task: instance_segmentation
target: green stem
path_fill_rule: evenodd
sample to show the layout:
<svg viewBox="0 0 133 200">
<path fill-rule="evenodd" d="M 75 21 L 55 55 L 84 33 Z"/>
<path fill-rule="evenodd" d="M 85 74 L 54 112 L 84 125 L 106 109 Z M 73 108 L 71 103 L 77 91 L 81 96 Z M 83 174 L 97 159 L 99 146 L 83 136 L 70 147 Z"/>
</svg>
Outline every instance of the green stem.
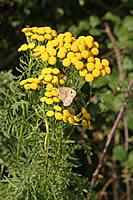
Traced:
<svg viewBox="0 0 133 200">
<path fill-rule="evenodd" d="M 20 148 L 21 142 L 23 131 L 23 124 L 21 124 L 19 137 L 18 138 L 17 151 L 17 159 L 18 159 L 20 152 Z"/>
<path fill-rule="evenodd" d="M 30 55 L 29 66 L 28 79 L 31 75 L 31 72 L 33 64 L 32 66 L 32 59 Z"/>
<path fill-rule="evenodd" d="M 45 120 L 46 134 L 44 144 L 44 148 L 46 152 L 46 164 L 44 168 L 44 185 L 46 182 L 48 171 L 48 155 L 49 141 L 49 129 L 47 119 L 45 119 Z"/>
<path fill-rule="evenodd" d="M 66 140 L 70 138 L 71 134 L 72 134 L 75 127 L 76 126 L 73 126 L 70 133 L 69 134 L 66 138 Z"/>
</svg>

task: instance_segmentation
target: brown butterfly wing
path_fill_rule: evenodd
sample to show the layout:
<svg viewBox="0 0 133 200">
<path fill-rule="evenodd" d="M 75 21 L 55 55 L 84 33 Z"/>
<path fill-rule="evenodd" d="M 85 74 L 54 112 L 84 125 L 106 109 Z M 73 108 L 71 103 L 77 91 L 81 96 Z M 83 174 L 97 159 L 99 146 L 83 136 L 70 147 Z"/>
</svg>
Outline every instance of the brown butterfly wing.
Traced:
<svg viewBox="0 0 133 200">
<path fill-rule="evenodd" d="M 67 96 L 67 91 L 63 89 L 65 88 L 61 87 L 59 89 L 58 87 L 58 92 L 60 97 L 63 102 L 64 102 Z"/>
</svg>

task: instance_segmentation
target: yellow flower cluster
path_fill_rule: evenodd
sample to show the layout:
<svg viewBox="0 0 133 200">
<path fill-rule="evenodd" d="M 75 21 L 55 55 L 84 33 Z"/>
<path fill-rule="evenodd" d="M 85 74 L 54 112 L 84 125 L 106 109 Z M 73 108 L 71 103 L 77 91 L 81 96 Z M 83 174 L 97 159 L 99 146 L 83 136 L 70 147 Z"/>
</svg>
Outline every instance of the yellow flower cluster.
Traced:
<svg viewBox="0 0 133 200">
<path fill-rule="evenodd" d="M 27 78 L 29 79 L 22 80 L 20 83 L 21 86 L 24 86 L 25 89 L 28 90 L 30 89 L 35 90 L 39 87 L 40 83 L 40 80 L 37 78 Z"/>
<path fill-rule="evenodd" d="M 82 107 L 82 119 L 83 117 L 82 121 L 82 125 L 83 127 L 87 127 L 90 128 L 91 124 L 91 120 L 90 122 L 91 118 L 91 117 L 90 113 L 88 113 L 85 107 Z"/>
<path fill-rule="evenodd" d="M 51 27 L 26 27 L 28 28 L 24 28 L 23 27 L 22 32 L 24 32 L 26 37 L 28 37 L 33 40 L 36 40 L 40 42 L 44 42 L 45 40 L 49 40 L 47 41 L 54 39 L 57 35 L 55 30 L 51 29 Z"/>
<path fill-rule="evenodd" d="M 68 109 L 62 110 L 62 108 L 61 107 L 56 105 L 55 107 L 54 105 L 54 110 L 51 110 L 47 111 L 46 115 L 49 117 L 53 117 L 54 116 L 56 120 L 63 120 L 65 123 L 76 124 L 80 122 L 82 119 L 82 126 L 85 127 L 90 128 L 91 126 L 91 115 L 87 112 L 86 108 L 83 107 L 82 110 L 82 115 L 80 119 L 78 116 L 77 116 L 71 113 Z"/>
<path fill-rule="evenodd" d="M 63 78 L 65 75 L 61 73 L 59 69 L 57 68 L 51 68 L 50 67 L 42 69 L 41 74 L 38 78 L 40 80 L 41 80 L 43 84 L 47 84 L 52 83 L 50 84 L 59 85 L 57 84 L 63 85 L 64 83 L 65 82 Z"/>
<path fill-rule="evenodd" d="M 25 44 L 21 45 L 19 49 L 18 48 L 18 52 L 25 51 L 29 49 L 31 50 L 32 49 L 35 47 L 35 43 L 31 42 L 32 43 L 27 44 L 29 45 Z"/>
<path fill-rule="evenodd" d="M 41 73 L 37 78 L 29 78 L 21 81 L 20 84 L 22 86 L 27 90 L 31 89 L 34 90 L 38 89 L 39 86 L 43 86 L 44 91 L 44 95 L 40 99 L 40 101 L 47 104 L 49 109 L 46 114 L 49 117 L 53 117 L 57 120 L 62 120 L 66 123 L 75 124 L 81 122 L 83 126 L 90 128 L 91 122 L 90 124 L 91 117 L 85 108 L 82 108 L 80 118 L 69 111 L 69 109 L 62 110 L 60 106 L 62 103 L 58 93 L 58 87 L 62 87 L 64 84 L 69 87 L 67 80 L 69 79 L 69 73 L 71 69 L 82 77 L 86 82 L 90 82 L 94 81 L 98 77 L 103 77 L 111 72 L 109 65 L 109 61 L 106 59 L 100 59 L 97 57 L 99 53 L 99 44 L 95 41 L 93 37 L 89 35 L 85 37 L 86 36 L 81 36 L 77 38 L 77 39 L 73 37 L 71 32 L 68 32 L 57 34 L 55 30 L 54 30 L 49 27 L 30 27 L 26 28 L 22 28 L 22 32 L 24 32 L 27 38 L 28 44 L 21 45 L 18 51 L 24 51 L 29 50 L 32 58 L 40 62 L 41 62 Z M 46 66 L 43 68 L 42 70 L 42 66 Z"/>
<path fill-rule="evenodd" d="M 54 103 L 59 103 L 60 102 L 60 98 L 58 93 L 58 89 L 51 84 L 47 84 L 46 88 L 46 92 L 44 94 L 45 96 L 40 98 L 41 103 L 42 102 L 44 102 L 49 105 L 50 105 Z"/>
</svg>

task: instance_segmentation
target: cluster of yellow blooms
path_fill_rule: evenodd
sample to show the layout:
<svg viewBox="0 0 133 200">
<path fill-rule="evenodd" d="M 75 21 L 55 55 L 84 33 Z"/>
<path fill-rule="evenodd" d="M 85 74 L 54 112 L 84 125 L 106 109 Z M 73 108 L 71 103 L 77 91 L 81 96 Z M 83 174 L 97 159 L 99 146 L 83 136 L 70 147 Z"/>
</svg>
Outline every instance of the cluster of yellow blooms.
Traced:
<svg viewBox="0 0 133 200">
<path fill-rule="evenodd" d="M 54 117 L 58 120 L 62 120 L 66 123 L 68 122 L 72 124 L 77 123 L 82 120 L 82 126 L 90 128 L 90 115 L 85 108 L 82 108 L 82 116 L 80 119 L 75 115 L 69 112 L 69 109 L 62 110 L 62 107 L 60 107 L 61 101 L 60 97 L 58 93 L 58 87 L 65 84 L 65 79 L 69 77 L 62 73 L 67 70 L 71 70 L 71 67 L 76 70 L 78 70 L 79 75 L 84 78 L 86 82 L 92 82 L 95 78 L 99 77 L 103 77 L 111 72 L 108 60 L 104 59 L 100 60 L 97 56 L 99 53 L 99 46 L 98 42 L 96 42 L 92 36 L 81 36 L 77 38 L 77 39 L 73 37 L 71 32 L 68 32 L 57 34 L 55 30 L 54 30 L 49 27 L 34 27 L 30 28 L 23 28 L 21 31 L 25 33 L 28 43 L 21 45 L 18 51 L 30 51 L 33 58 L 35 57 L 41 61 L 44 65 L 40 75 L 36 78 L 28 78 L 20 82 L 21 87 L 22 85 L 27 90 L 31 89 L 34 90 L 38 89 L 38 88 L 43 85 L 45 89 L 44 90 L 44 96 L 40 98 L 40 101 L 45 103 L 49 105 L 56 104 L 45 114 L 49 117 Z"/>
<path fill-rule="evenodd" d="M 69 122 L 67 123 L 74 124 L 80 122 L 82 118 L 82 123 L 83 127 L 87 127 L 90 128 L 91 124 L 90 119 L 91 121 L 91 116 L 87 111 L 85 107 L 82 107 L 82 116 L 80 118 L 77 116 L 73 114 L 68 110 L 70 109 L 66 109 L 62 110 L 62 108 L 60 106 L 56 105 L 55 107 L 54 105 L 54 110 L 51 110 L 47 111 L 46 115 L 49 117 L 51 117 L 55 116 L 56 120 L 62 120 L 66 123 Z"/>
</svg>

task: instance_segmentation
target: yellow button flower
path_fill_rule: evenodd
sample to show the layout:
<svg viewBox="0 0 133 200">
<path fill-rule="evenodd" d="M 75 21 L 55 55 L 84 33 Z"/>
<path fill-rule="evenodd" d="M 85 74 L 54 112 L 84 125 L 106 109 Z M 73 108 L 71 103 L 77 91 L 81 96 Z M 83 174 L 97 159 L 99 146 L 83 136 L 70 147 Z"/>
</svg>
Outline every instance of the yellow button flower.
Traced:
<svg viewBox="0 0 133 200">
<path fill-rule="evenodd" d="M 76 69 L 80 70 L 83 69 L 84 65 L 85 64 L 81 61 L 79 61 L 75 63 L 75 65 Z"/>
<path fill-rule="evenodd" d="M 73 117 L 76 122 L 79 122 L 81 120 L 76 116 Z"/>
<path fill-rule="evenodd" d="M 78 57 L 74 56 L 76 57 L 71 58 L 71 63 L 73 64 L 79 61 Z"/>
<path fill-rule="evenodd" d="M 87 113 L 87 111 L 85 107 L 82 107 L 81 112 L 83 113 Z"/>
<path fill-rule="evenodd" d="M 23 46 L 22 44 L 18 50 L 19 51 L 26 51 L 28 49 L 28 45 L 27 44 L 23 44 Z"/>
<path fill-rule="evenodd" d="M 96 62 L 95 61 L 94 57 L 90 57 L 86 60 L 89 62 L 92 63 Z"/>
<path fill-rule="evenodd" d="M 103 69 L 102 68 L 100 76 L 101 75 L 103 78 L 106 74 L 106 71 Z"/>
<path fill-rule="evenodd" d="M 80 60 L 82 59 L 82 56 L 80 52 L 76 53 L 75 52 L 76 57 Z"/>
<path fill-rule="evenodd" d="M 109 67 L 105 67 L 105 70 L 107 74 L 110 74 L 111 73 L 111 69 Z"/>
<path fill-rule="evenodd" d="M 91 72 L 93 71 L 95 67 L 94 63 L 90 62 L 91 63 L 87 63 L 86 68 L 87 66 L 88 71 Z"/>
<path fill-rule="evenodd" d="M 41 81 L 37 78 L 35 78 L 34 77 L 33 82 L 39 84 L 40 82 Z"/>
<path fill-rule="evenodd" d="M 54 30 L 52 30 L 51 35 L 54 37 L 58 36 L 57 35 L 56 31 Z"/>
<path fill-rule="evenodd" d="M 45 40 L 44 36 L 40 35 L 38 35 L 36 39 L 41 42 L 43 42 Z"/>
<path fill-rule="evenodd" d="M 58 89 L 57 88 L 53 88 L 51 92 L 53 96 L 58 96 Z"/>
<path fill-rule="evenodd" d="M 70 36 L 65 36 L 64 38 L 64 42 L 71 43 L 72 41 L 72 37 L 71 36 L 69 37 Z"/>
<path fill-rule="evenodd" d="M 82 45 L 78 45 L 80 46 L 78 47 L 81 53 L 84 49 L 85 51 L 85 44 L 80 44 Z"/>
<path fill-rule="evenodd" d="M 94 40 L 93 45 L 94 47 L 99 48 L 99 43 L 95 41 Z"/>
<path fill-rule="evenodd" d="M 90 120 L 91 119 L 91 115 L 87 112 L 85 112 L 84 111 L 83 116 L 86 120 Z"/>
<path fill-rule="evenodd" d="M 88 130 L 91 126 L 91 122 L 89 121 L 88 120 L 87 124 Z"/>
<path fill-rule="evenodd" d="M 83 127 L 87 127 L 87 125 L 88 125 L 86 120 L 82 120 L 82 125 Z"/>
<path fill-rule="evenodd" d="M 87 69 L 81 69 L 79 72 L 79 73 L 81 77 L 85 77 L 86 76 L 88 72 L 87 73 Z"/>
<path fill-rule="evenodd" d="M 45 91 L 45 96 L 48 97 L 52 97 L 52 93 L 48 91 L 46 93 Z"/>
<path fill-rule="evenodd" d="M 65 58 L 65 60 L 64 58 L 62 63 L 64 67 L 69 67 L 71 64 L 71 60 L 69 58 Z"/>
<path fill-rule="evenodd" d="M 94 38 L 93 37 L 89 35 L 90 36 L 87 36 L 85 40 L 87 39 L 88 40 L 92 42 L 94 41 Z"/>
<path fill-rule="evenodd" d="M 96 48 L 92 48 L 91 51 L 93 55 L 98 55 L 99 54 L 99 50 Z"/>
<path fill-rule="evenodd" d="M 107 66 L 109 65 L 109 61 L 106 59 L 102 59 L 102 65 Z"/>
<path fill-rule="evenodd" d="M 30 86 L 32 90 L 36 90 L 38 88 L 38 84 L 36 83 L 31 83 L 31 86 Z"/>
<path fill-rule="evenodd" d="M 92 82 L 94 80 L 94 76 L 92 74 L 88 74 L 85 76 L 85 80 L 88 82 Z"/>
<path fill-rule="evenodd" d="M 47 98 L 48 97 L 41 97 L 40 100 L 42 102 L 46 102 Z"/>
<path fill-rule="evenodd" d="M 95 68 L 99 70 L 103 69 L 102 68 L 102 64 L 100 62 L 96 62 L 95 64 Z"/>
<path fill-rule="evenodd" d="M 48 48 L 47 51 L 48 52 L 50 56 L 56 56 L 56 50 L 53 48 Z"/>
<path fill-rule="evenodd" d="M 46 103 L 50 105 L 51 104 L 53 104 L 53 99 L 51 98 L 47 98 L 46 101 Z"/>
<path fill-rule="evenodd" d="M 61 101 L 59 97 L 53 97 L 53 101 L 57 103 L 59 103 Z"/>
<path fill-rule="evenodd" d="M 51 34 L 47 34 L 47 32 L 44 36 L 45 39 L 48 40 L 52 40 L 52 35 Z"/>
<path fill-rule="evenodd" d="M 35 47 L 35 43 L 29 43 L 28 46 L 29 49 L 33 49 Z"/>
<path fill-rule="evenodd" d="M 64 47 L 67 49 L 71 49 L 71 44 L 67 42 L 67 43 L 64 44 Z"/>
<path fill-rule="evenodd" d="M 91 42 L 91 41 L 86 39 L 85 42 L 87 46 L 89 49 L 92 48 L 93 44 L 93 42 Z"/>
<path fill-rule="evenodd" d="M 26 32 L 25 35 L 28 37 L 32 35 L 34 33 L 30 32 Z"/>
<path fill-rule="evenodd" d="M 71 114 L 66 108 L 64 111 L 63 109 L 63 115 L 68 117 L 72 115 Z"/>
<path fill-rule="evenodd" d="M 53 46 L 53 47 L 57 47 L 59 43 L 57 43 L 59 42 L 55 39 L 51 41 Z"/>
<path fill-rule="evenodd" d="M 95 59 L 94 57 L 95 63 L 100 63 L 100 59 L 96 57 Z"/>
<path fill-rule="evenodd" d="M 71 49 L 71 51 L 75 52 L 75 53 L 79 51 L 78 45 L 76 44 L 72 44 Z"/>
<path fill-rule="evenodd" d="M 33 34 L 31 37 L 32 40 L 36 40 L 38 38 L 38 34 Z"/>
<path fill-rule="evenodd" d="M 51 65 L 55 65 L 56 63 L 56 57 L 52 56 L 50 58 L 49 56 L 48 63 Z"/>
<path fill-rule="evenodd" d="M 87 50 L 83 50 L 81 53 L 82 57 L 86 59 L 89 57 L 89 52 Z"/>
<path fill-rule="evenodd" d="M 75 53 L 73 52 L 68 52 L 67 54 L 67 58 L 71 59 L 71 58 L 75 57 Z"/>
<path fill-rule="evenodd" d="M 52 80 L 52 76 L 53 75 L 49 74 L 44 76 L 44 80 L 50 82 Z"/>
<path fill-rule="evenodd" d="M 65 81 L 62 79 L 60 79 L 59 82 L 61 85 L 64 85 Z"/>
<path fill-rule="evenodd" d="M 72 37 L 72 33 L 70 32 L 66 32 L 65 31 L 64 36 L 68 37 Z"/>
<path fill-rule="evenodd" d="M 44 79 L 44 75 L 42 73 L 38 78 L 39 80 L 43 80 Z"/>
<path fill-rule="evenodd" d="M 53 85 L 49 83 L 48 85 L 47 83 L 46 89 L 47 91 L 51 91 L 53 87 Z"/>
<path fill-rule="evenodd" d="M 34 78 L 29 78 L 28 77 L 27 82 L 32 83 L 34 80 Z"/>
<path fill-rule="evenodd" d="M 96 69 L 94 69 L 92 73 L 93 76 L 95 77 L 99 77 L 100 75 L 100 70 Z"/>
<path fill-rule="evenodd" d="M 50 117 L 54 116 L 54 111 L 50 110 L 49 111 L 48 110 L 46 114 L 49 118 Z"/>
<path fill-rule="evenodd" d="M 31 89 L 31 84 L 26 84 L 25 83 L 24 88 L 27 90 Z"/>
<path fill-rule="evenodd" d="M 62 113 L 58 112 L 55 112 L 55 116 L 56 120 L 62 120 L 63 118 L 63 117 Z"/>
<path fill-rule="evenodd" d="M 40 58 L 45 62 L 47 62 L 49 58 L 49 54 L 46 52 L 45 52 L 41 54 Z"/>
<path fill-rule="evenodd" d="M 61 107 L 56 105 L 55 107 L 54 105 L 54 109 L 57 111 L 62 111 L 62 108 Z"/>
<path fill-rule="evenodd" d="M 70 124 L 74 124 L 74 118 L 71 116 L 68 117 L 68 121 Z"/>
<path fill-rule="evenodd" d="M 63 120 L 66 124 L 68 121 L 68 117 L 65 115 L 63 115 Z"/>
<path fill-rule="evenodd" d="M 52 31 L 51 27 L 45 27 L 45 32 L 49 34 L 53 32 Z"/>
<path fill-rule="evenodd" d="M 63 59 L 61 58 L 65 58 L 66 54 L 66 52 L 64 51 L 59 50 L 57 54 L 57 57 Z"/>
<path fill-rule="evenodd" d="M 27 83 L 27 79 L 23 80 L 20 82 L 20 84 L 21 86 L 26 84 Z"/>
<path fill-rule="evenodd" d="M 61 71 L 57 68 L 53 68 L 52 72 L 54 73 L 52 74 L 59 74 L 60 72 Z"/>
<path fill-rule="evenodd" d="M 53 84 L 58 84 L 58 77 L 57 76 L 53 76 L 52 81 Z"/>
<path fill-rule="evenodd" d="M 43 69 L 42 69 L 41 73 L 44 74 L 51 74 L 52 72 L 52 68 L 45 68 Z"/>
</svg>

